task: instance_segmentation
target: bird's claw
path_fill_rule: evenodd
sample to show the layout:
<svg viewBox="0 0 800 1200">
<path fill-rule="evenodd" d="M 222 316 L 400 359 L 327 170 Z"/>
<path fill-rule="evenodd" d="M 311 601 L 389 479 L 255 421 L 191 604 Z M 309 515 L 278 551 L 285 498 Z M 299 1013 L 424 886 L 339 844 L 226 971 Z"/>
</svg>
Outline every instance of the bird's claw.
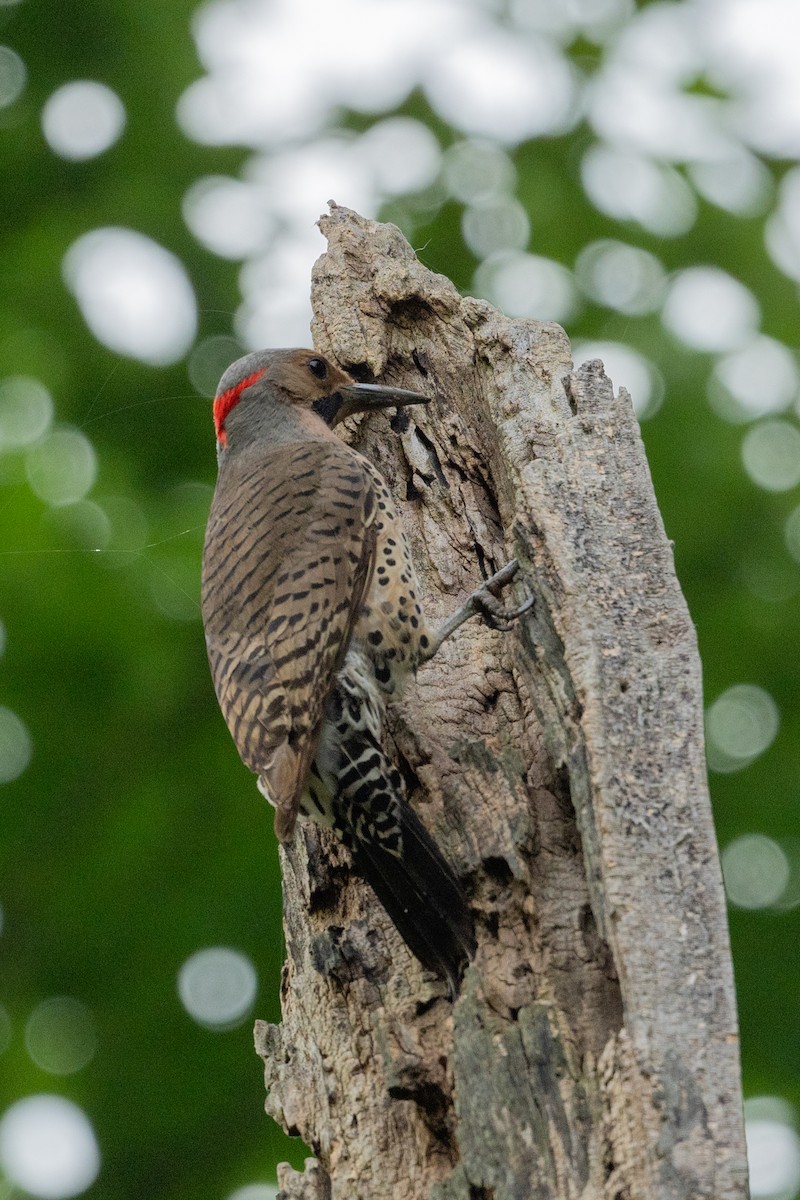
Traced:
<svg viewBox="0 0 800 1200">
<path fill-rule="evenodd" d="M 519 565 L 517 559 L 512 559 L 500 569 L 482 583 L 476 592 L 488 591 L 492 596 L 497 597 L 504 587 L 513 581 L 519 571 Z"/>
<path fill-rule="evenodd" d="M 424 652 L 420 657 L 420 661 L 427 661 L 435 655 L 439 648 L 467 619 L 478 614 L 491 628 L 506 632 L 512 628 L 513 622 L 533 607 L 534 598 L 531 594 L 518 608 L 510 609 L 503 606 L 500 599 L 500 593 L 515 577 L 519 570 L 518 561 L 512 560 L 483 583 L 470 595 L 465 604 L 444 623 L 435 634 Z"/>
<path fill-rule="evenodd" d="M 510 610 L 500 603 L 499 594 L 516 576 L 519 570 L 518 562 L 515 558 L 481 584 L 470 597 L 470 602 L 476 614 L 479 614 L 490 628 L 507 632 L 512 628 L 513 622 L 533 607 L 535 597 L 531 594 L 520 606 Z"/>
<path fill-rule="evenodd" d="M 533 608 L 535 597 L 530 594 L 522 604 L 513 609 L 503 607 L 496 596 L 484 585 L 473 593 L 471 600 L 475 610 L 490 628 L 506 632 L 512 629 L 515 621 Z"/>
</svg>

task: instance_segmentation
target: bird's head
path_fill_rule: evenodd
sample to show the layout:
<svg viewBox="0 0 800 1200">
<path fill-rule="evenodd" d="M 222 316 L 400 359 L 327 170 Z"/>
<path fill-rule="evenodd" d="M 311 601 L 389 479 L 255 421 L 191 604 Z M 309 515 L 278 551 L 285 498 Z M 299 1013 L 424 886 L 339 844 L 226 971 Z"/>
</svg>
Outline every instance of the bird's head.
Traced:
<svg viewBox="0 0 800 1200">
<path fill-rule="evenodd" d="M 280 420 L 293 410 L 312 412 L 330 428 L 353 413 L 428 402 L 429 398 L 415 392 L 389 386 L 356 383 L 350 376 L 317 352 L 305 349 L 258 351 L 234 362 L 223 374 L 213 404 L 213 413 L 218 446 L 223 448 L 237 444 L 240 438 L 249 440 L 256 432 L 268 432 L 270 424 Z"/>
</svg>

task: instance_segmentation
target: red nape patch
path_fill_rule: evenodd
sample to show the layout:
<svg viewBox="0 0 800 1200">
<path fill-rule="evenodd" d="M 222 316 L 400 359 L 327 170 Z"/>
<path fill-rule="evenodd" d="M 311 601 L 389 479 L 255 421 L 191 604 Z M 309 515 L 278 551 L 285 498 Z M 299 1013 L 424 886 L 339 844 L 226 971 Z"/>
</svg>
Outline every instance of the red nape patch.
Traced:
<svg viewBox="0 0 800 1200">
<path fill-rule="evenodd" d="M 263 369 L 254 373 L 235 386 L 215 398 L 213 404 L 213 416 L 217 440 L 224 446 L 227 442 L 227 435 L 224 427 L 227 416 L 239 401 L 242 392 L 258 380 L 266 373 Z"/>
</svg>

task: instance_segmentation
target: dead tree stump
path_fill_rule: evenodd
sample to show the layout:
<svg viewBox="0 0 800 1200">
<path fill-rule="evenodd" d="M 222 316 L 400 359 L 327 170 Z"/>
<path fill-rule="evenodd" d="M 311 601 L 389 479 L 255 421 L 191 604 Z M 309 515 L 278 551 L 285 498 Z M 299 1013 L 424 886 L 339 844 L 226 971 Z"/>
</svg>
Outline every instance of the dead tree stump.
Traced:
<svg viewBox="0 0 800 1200">
<path fill-rule="evenodd" d="M 380 468 L 399 499 L 430 614 L 444 618 L 478 582 L 515 556 L 537 604 L 511 634 L 471 621 L 452 638 L 390 713 L 388 737 L 416 808 L 465 882 L 476 915 L 479 949 L 454 1006 L 408 952 L 368 888 L 349 873 L 346 853 L 315 828 L 303 827 L 283 859 L 287 960 L 282 979 L 283 1024 L 256 1026 L 256 1044 L 266 1066 L 267 1112 L 314 1149 L 304 1174 L 281 1168 L 282 1195 L 303 1200 L 742 1200 L 747 1196 L 736 1018 L 725 907 L 706 782 L 700 668 L 695 633 L 676 577 L 629 396 L 614 393 L 599 361 L 573 371 L 567 337 L 556 325 L 508 318 L 424 268 L 398 230 L 333 205 L 320 224 L 329 244 L 313 275 L 314 345 L 361 379 L 389 380 L 435 397 L 409 421 L 356 418 L 346 436 Z"/>
</svg>

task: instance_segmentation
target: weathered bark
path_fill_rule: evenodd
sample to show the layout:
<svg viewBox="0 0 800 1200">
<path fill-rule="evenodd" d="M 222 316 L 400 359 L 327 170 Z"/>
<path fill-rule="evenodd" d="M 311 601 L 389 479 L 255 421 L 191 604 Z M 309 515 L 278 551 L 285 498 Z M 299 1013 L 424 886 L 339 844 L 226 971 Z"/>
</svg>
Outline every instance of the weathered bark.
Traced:
<svg viewBox="0 0 800 1200">
<path fill-rule="evenodd" d="M 705 776 L 700 671 L 695 635 L 676 577 L 629 397 L 615 395 L 598 361 L 572 372 L 567 338 L 555 325 L 507 319 L 482 301 L 461 298 L 450 281 L 423 268 L 398 230 L 334 206 L 321 225 L 330 245 L 314 270 L 315 345 L 360 377 L 388 379 L 436 397 L 408 426 L 381 418 L 362 423 L 349 436 L 381 469 L 399 497 L 430 613 L 443 619 L 481 578 L 515 555 L 537 604 L 512 633 L 495 632 L 473 620 L 448 641 L 389 715 L 389 733 L 416 806 L 473 897 L 480 945 L 455 1006 L 411 957 L 369 890 L 349 873 L 346 853 L 313 828 L 302 828 L 283 861 L 288 958 L 283 977 L 283 1025 L 257 1025 L 257 1049 L 265 1061 L 269 1114 L 311 1146 L 319 1161 L 303 1175 L 283 1169 L 286 1197 L 379 1200 L 572 1200 L 740 1200 L 747 1195 L 734 998 L 724 903 Z"/>
</svg>

